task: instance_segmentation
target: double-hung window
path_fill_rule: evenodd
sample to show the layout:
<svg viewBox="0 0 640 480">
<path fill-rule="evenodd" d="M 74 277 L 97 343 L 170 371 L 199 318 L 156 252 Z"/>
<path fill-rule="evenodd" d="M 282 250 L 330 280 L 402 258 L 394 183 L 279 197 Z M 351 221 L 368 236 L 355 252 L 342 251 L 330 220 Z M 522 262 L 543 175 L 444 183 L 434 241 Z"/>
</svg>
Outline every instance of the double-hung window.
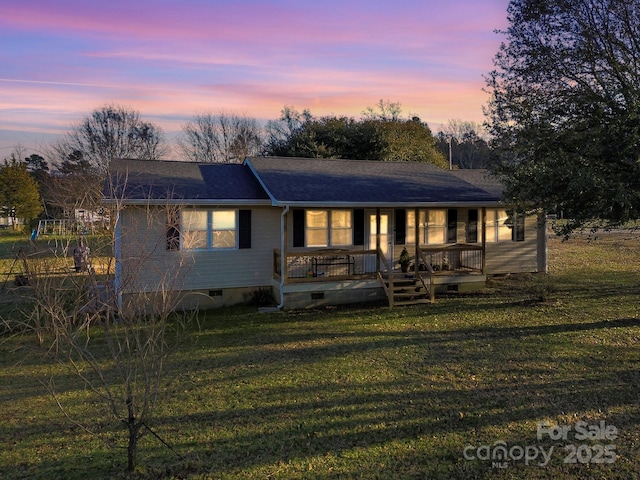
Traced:
<svg viewBox="0 0 640 480">
<path fill-rule="evenodd" d="M 306 239 L 305 243 L 307 247 L 347 246 L 353 244 L 353 212 L 350 210 L 317 210 L 311 209 L 305 211 L 305 218 L 304 222 Z"/>
<path fill-rule="evenodd" d="M 432 209 L 426 210 L 422 209 L 418 211 L 418 231 L 420 244 L 445 244 L 447 239 L 446 235 L 449 231 L 447 221 L 448 217 L 447 210 L 437 209 Z M 415 241 L 415 210 L 407 210 L 406 231 L 406 239 L 409 244 Z"/>
<path fill-rule="evenodd" d="M 181 223 L 182 229 L 182 249 L 233 249 L 237 248 L 237 214 L 236 210 L 186 209 L 182 211 Z"/>
<path fill-rule="evenodd" d="M 306 245 L 310 247 L 323 247 L 328 245 L 329 232 L 328 231 L 328 211 L 324 210 L 307 210 L 305 219 L 306 231 Z"/>
<path fill-rule="evenodd" d="M 237 242 L 237 218 L 235 210 L 217 210 L 211 212 L 211 243 L 210 248 L 236 248 Z"/>
<path fill-rule="evenodd" d="M 525 216 L 521 213 L 516 213 L 510 214 L 504 209 L 487 210 L 487 242 L 525 241 Z"/>
<path fill-rule="evenodd" d="M 425 211 L 423 210 L 419 212 L 420 216 L 420 221 L 419 225 L 424 228 L 424 244 L 441 244 L 445 243 L 447 230 L 447 211 L 438 209 L 430 209 Z"/>
</svg>

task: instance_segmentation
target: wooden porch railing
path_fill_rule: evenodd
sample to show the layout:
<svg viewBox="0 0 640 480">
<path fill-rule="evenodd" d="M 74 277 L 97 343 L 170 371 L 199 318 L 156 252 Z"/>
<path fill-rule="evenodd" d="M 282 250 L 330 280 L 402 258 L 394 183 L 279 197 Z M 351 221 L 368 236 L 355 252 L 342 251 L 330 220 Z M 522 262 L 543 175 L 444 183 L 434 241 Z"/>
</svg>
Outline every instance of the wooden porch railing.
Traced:
<svg viewBox="0 0 640 480">
<path fill-rule="evenodd" d="M 421 247 L 418 249 L 420 258 L 417 269 L 419 271 L 428 271 L 435 275 L 441 275 L 467 273 L 482 273 L 483 269 L 483 250 L 481 246 L 465 244 L 457 244 L 444 247 Z"/>
<path fill-rule="evenodd" d="M 389 264 L 389 263 L 384 254 L 379 248 L 377 253 L 380 263 L 383 267 L 378 270 L 376 274 L 379 282 L 382 286 L 386 296 L 389 300 L 389 306 L 392 307 L 393 305 L 393 277 L 391 274 L 389 277 L 389 286 L 382 275 L 382 271 L 391 272 L 393 271 Z"/>
<path fill-rule="evenodd" d="M 377 250 L 324 249 L 299 252 L 287 252 L 286 257 L 286 282 L 300 282 L 336 280 L 368 277 L 374 279 L 378 271 Z M 280 249 L 274 249 L 273 268 L 275 278 L 281 278 L 282 255 Z"/>
<path fill-rule="evenodd" d="M 391 264 L 382 251 L 373 249 L 365 250 L 341 249 L 322 249 L 304 251 L 286 252 L 286 282 L 307 282 L 380 277 L 380 272 L 394 272 L 395 266 Z M 475 273 L 483 273 L 483 250 L 481 246 L 464 244 L 447 246 L 418 247 L 418 258 L 414 260 L 412 269 L 428 290 L 433 293 L 433 276 Z M 281 278 L 282 274 L 281 250 L 273 249 L 273 270 L 275 278 Z"/>
</svg>

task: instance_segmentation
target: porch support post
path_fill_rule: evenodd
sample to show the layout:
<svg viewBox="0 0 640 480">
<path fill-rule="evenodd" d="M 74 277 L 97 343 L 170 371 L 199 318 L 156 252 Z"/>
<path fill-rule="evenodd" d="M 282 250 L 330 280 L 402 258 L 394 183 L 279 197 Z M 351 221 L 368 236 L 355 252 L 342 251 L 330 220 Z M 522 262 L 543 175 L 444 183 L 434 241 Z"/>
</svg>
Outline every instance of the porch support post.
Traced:
<svg viewBox="0 0 640 480">
<path fill-rule="evenodd" d="M 418 275 L 420 259 L 419 256 L 419 247 L 420 243 L 419 236 L 419 209 L 415 207 L 414 212 L 414 234 L 415 252 L 414 271 L 416 275 Z"/>
<path fill-rule="evenodd" d="M 380 244 L 381 246 L 380 239 L 380 210 L 378 207 L 376 210 L 376 251 L 380 253 Z M 380 260 L 379 253 L 377 253 L 376 256 L 376 271 L 380 272 Z"/>
<path fill-rule="evenodd" d="M 549 273 L 548 268 L 548 241 L 546 215 L 542 212 L 538 212 L 537 223 L 537 246 L 538 250 L 537 255 L 537 267 L 539 272 Z M 526 218 L 525 220 L 525 226 L 526 224 Z"/>
<path fill-rule="evenodd" d="M 281 227 L 282 231 L 281 268 L 281 283 L 285 286 L 288 282 L 287 270 L 288 234 L 288 212 L 289 210 L 288 205 L 283 212 L 282 217 L 282 223 Z"/>
<path fill-rule="evenodd" d="M 485 274 L 486 258 L 486 220 L 487 216 L 485 207 L 483 207 L 481 215 L 482 231 L 481 240 L 482 238 L 482 259 L 481 266 L 483 275 Z"/>
</svg>

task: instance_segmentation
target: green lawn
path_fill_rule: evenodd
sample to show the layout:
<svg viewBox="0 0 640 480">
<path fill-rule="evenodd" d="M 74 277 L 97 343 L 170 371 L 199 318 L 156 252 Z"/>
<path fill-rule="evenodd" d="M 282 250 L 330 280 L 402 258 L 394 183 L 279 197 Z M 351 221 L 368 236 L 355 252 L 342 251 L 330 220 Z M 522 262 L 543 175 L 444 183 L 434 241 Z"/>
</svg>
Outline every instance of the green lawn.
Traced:
<svg viewBox="0 0 640 480">
<path fill-rule="evenodd" d="M 550 242 L 550 276 L 515 276 L 493 280 L 483 294 L 438 297 L 436 305 L 407 308 L 341 308 L 260 315 L 253 306 L 210 312 L 188 346 L 172 357 L 164 393 L 152 427 L 178 454 L 148 434 L 140 441 L 139 478 L 291 479 L 362 478 L 637 478 L 640 474 L 640 245 L 637 235 L 608 234 L 589 244 L 583 239 Z M 15 348 L 14 338 L 0 346 L 0 478 L 84 479 L 121 477 L 126 465 L 124 430 L 75 379 Z M 48 382 L 52 371 L 62 393 L 59 399 L 75 418 L 89 418 L 90 435 L 64 416 L 41 382 Z M 614 437 L 582 440 L 580 428 L 598 429 L 601 424 L 618 429 Z M 566 440 L 536 435 L 541 421 L 569 429 Z M 495 452 L 502 441 L 513 456 L 500 465 L 476 457 Z M 531 456 L 541 448 L 552 454 L 544 467 L 541 454 L 534 460 L 518 459 L 520 451 Z"/>
</svg>

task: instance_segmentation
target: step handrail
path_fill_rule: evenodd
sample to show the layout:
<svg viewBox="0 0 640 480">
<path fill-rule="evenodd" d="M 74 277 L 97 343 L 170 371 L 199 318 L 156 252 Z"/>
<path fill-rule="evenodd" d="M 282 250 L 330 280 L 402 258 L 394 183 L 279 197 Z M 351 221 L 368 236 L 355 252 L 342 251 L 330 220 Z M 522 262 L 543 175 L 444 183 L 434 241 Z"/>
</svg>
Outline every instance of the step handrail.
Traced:
<svg viewBox="0 0 640 480">
<path fill-rule="evenodd" d="M 381 279 L 386 292 L 389 304 L 389 308 L 393 308 L 394 304 L 393 285 L 393 269 L 390 265 L 384 254 L 380 248 L 378 248 L 377 252 L 381 263 L 386 269 L 389 278 L 388 279 L 389 284 L 388 287 L 386 286 L 380 270 L 380 268 L 377 273 L 380 279 Z"/>
<path fill-rule="evenodd" d="M 377 252 L 379 258 L 386 269 L 387 272 L 393 272 L 393 268 L 389 265 L 389 263 L 381 249 L 378 249 Z"/>
<path fill-rule="evenodd" d="M 418 247 L 417 252 L 418 257 L 426 267 L 428 273 L 429 283 L 429 287 L 425 282 L 424 278 L 420 270 L 420 261 L 416 260 L 414 264 L 416 275 L 420 280 L 424 287 L 429 293 L 431 303 L 435 303 L 435 298 L 434 279 L 433 277 L 434 271 L 431 265 L 427 260 L 425 256 L 424 251 Z"/>
</svg>

